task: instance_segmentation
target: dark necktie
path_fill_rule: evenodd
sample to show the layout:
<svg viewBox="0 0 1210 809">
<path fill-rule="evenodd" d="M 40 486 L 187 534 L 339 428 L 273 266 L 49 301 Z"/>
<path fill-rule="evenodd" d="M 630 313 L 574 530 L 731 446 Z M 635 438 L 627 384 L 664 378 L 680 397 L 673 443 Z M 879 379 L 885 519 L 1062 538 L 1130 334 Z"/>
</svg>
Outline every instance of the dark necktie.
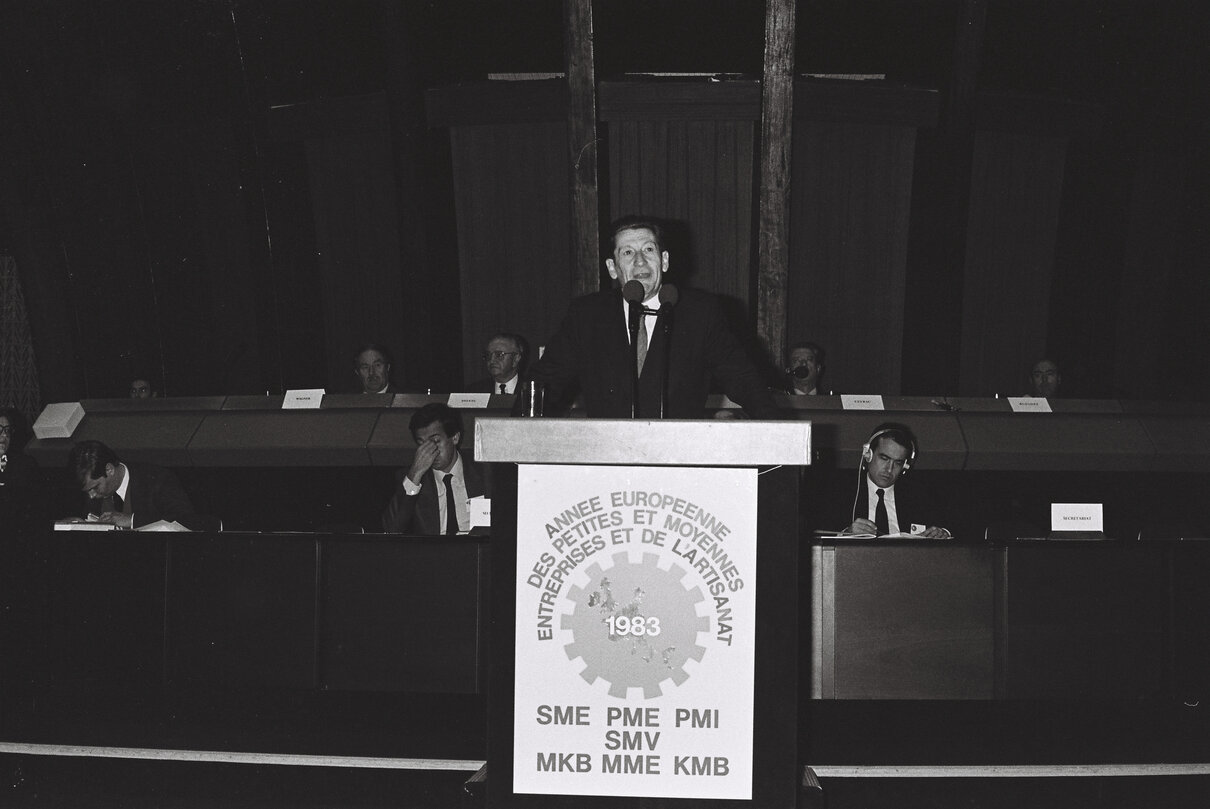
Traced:
<svg viewBox="0 0 1210 809">
<path fill-rule="evenodd" d="M 504 394 L 506 393 L 506 383 L 499 383 L 499 387 L 500 387 L 499 393 Z"/>
<path fill-rule="evenodd" d="M 637 371 L 641 375 L 648 349 L 648 334 L 646 324 L 646 317 L 645 315 L 640 318 L 640 326 L 637 338 Z"/>
<path fill-rule="evenodd" d="M 451 535 L 457 534 L 459 529 L 451 481 L 453 475 L 446 474 L 443 479 L 445 490 L 446 517 L 444 534 Z"/>
<path fill-rule="evenodd" d="M 123 512 L 124 506 L 123 498 L 115 492 L 112 496 L 113 500 L 113 512 Z"/>
<path fill-rule="evenodd" d="M 884 489 L 879 488 L 876 491 L 878 501 L 875 512 L 875 521 L 878 535 L 885 535 L 890 533 L 889 524 L 889 520 L 884 498 Z"/>
</svg>

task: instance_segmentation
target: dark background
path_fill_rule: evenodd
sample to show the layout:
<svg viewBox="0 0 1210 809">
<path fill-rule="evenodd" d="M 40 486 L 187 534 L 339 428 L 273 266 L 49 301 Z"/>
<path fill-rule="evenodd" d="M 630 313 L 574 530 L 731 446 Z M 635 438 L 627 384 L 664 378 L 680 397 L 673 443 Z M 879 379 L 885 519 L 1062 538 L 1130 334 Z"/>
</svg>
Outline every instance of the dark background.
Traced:
<svg viewBox="0 0 1210 809">
<path fill-rule="evenodd" d="M 475 356 L 493 330 L 516 329 L 540 346 L 560 317 L 570 290 L 565 131 L 561 118 L 524 127 L 434 126 L 423 92 L 502 73 L 563 71 L 562 4 L 553 0 L 392 2 L 295 0 L 11 0 L 0 6 L 0 256 L 12 256 L 22 285 L 37 378 L 34 389 L 14 391 L 10 366 L 1 395 L 34 415 L 44 402 L 124 395 L 132 374 L 153 373 L 167 394 L 258 393 L 303 387 L 352 388 L 352 352 L 363 340 L 383 340 L 396 350 L 395 381 L 406 389 L 451 389 L 482 373 Z M 796 73 L 881 73 L 890 87 L 936 91 L 936 119 L 896 140 L 899 204 L 880 207 L 888 189 L 853 175 L 795 174 L 794 220 L 791 271 L 787 336 L 829 343 L 829 385 L 845 392 L 1019 394 L 1031 361 L 1046 352 L 1061 360 L 1068 394 L 1095 397 L 1206 399 L 1208 274 L 1207 27 L 1198 2 L 831 0 L 798 3 Z M 754 322 L 755 172 L 751 121 L 711 130 L 709 147 L 667 170 L 661 193 L 627 195 L 627 187 L 651 188 L 650 175 L 626 173 L 636 160 L 674 161 L 678 150 L 652 155 L 643 124 L 612 123 L 604 112 L 598 152 L 602 221 L 638 206 L 689 224 L 673 269 L 692 269 L 692 281 L 729 295 L 740 321 Z M 745 0 L 686 2 L 598 0 L 595 6 L 594 71 L 602 84 L 638 72 L 697 72 L 758 79 L 763 65 L 763 4 Z M 882 130 L 795 125 L 795 154 L 811 154 L 822 166 L 874 163 L 852 145 L 866 137 L 877 154 Z M 985 6 L 985 30 L 974 60 L 956 51 L 961 15 Z M 949 102 L 957 81 L 973 81 L 977 122 L 964 130 Z M 741 190 L 726 215 L 677 207 L 731 185 Z M 901 286 L 837 287 L 896 263 Z M 850 209 L 856 200 L 869 210 L 835 233 L 817 212 Z M 884 223 L 892 213 L 901 225 L 865 241 L 862 222 Z M 867 346 L 862 332 L 883 329 Z"/>
</svg>

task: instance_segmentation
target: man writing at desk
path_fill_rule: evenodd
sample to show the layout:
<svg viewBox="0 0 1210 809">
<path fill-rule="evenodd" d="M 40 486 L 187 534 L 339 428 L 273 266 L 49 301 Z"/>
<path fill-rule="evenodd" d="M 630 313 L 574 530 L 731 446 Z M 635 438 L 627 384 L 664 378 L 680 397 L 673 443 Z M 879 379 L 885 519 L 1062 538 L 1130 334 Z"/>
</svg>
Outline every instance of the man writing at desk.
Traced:
<svg viewBox="0 0 1210 809">
<path fill-rule="evenodd" d="M 86 498 L 86 513 L 97 522 L 110 523 L 121 528 L 137 528 L 160 520 L 175 521 L 189 528 L 201 527 L 191 502 L 174 473 L 167 469 L 152 465 L 123 463 L 112 449 L 100 441 L 88 440 L 76 444 L 70 452 L 68 464 Z"/>
<path fill-rule="evenodd" d="M 841 533 L 883 536 L 899 534 L 909 534 L 925 538 L 947 538 L 952 535 L 946 528 L 911 522 L 923 518 L 927 513 L 927 507 L 922 507 L 911 491 L 905 492 L 899 481 L 911 468 L 917 457 L 917 444 L 915 436 L 909 428 L 902 424 L 886 423 L 875 429 L 863 447 L 860 468 L 863 473 L 855 495 L 849 526 Z"/>
</svg>

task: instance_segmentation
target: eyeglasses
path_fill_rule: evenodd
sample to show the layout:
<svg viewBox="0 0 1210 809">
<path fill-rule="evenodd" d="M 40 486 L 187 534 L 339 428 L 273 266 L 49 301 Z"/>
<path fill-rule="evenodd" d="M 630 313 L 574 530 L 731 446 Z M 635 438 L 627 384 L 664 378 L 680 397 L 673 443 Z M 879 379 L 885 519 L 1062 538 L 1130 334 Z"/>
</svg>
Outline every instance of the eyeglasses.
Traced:
<svg viewBox="0 0 1210 809">
<path fill-rule="evenodd" d="M 0 435 L 12 435 L 15 429 L 10 425 L 0 425 Z"/>
<path fill-rule="evenodd" d="M 384 369 L 385 363 L 380 361 L 376 361 L 370 364 L 357 364 L 356 369 L 363 373 L 367 373 L 371 371 L 380 371 Z"/>
<path fill-rule="evenodd" d="M 520 352 L 492 351 L 483 352 L 483 358 L 485 361 L 496 360 L 501 360 L 509 356 L 519 356 Z"/>
</svg>

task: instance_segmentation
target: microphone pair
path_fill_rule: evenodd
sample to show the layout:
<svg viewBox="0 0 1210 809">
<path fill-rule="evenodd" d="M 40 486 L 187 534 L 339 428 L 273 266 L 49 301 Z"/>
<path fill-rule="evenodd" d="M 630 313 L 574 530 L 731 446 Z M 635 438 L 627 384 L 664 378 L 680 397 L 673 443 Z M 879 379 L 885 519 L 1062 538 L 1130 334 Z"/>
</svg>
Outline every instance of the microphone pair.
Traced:
<svg viewBox="0 0 1210 809">
<path fill-rule="evenodd" d="M 623 286 L 622 293 L 625 300 L 631 303 L 642 303 L 646 296 L 645 290 L 641 282 L 632 279 Z M 673 284 L 663 283 L 658 293 L 658 299 L 662 307 L 667 306 L 673 306 L 679 301 L 679 292 Z M 648 309 L 644 307 L 643 314 L 658 314 L 657 310 Z"/>
</svg>

